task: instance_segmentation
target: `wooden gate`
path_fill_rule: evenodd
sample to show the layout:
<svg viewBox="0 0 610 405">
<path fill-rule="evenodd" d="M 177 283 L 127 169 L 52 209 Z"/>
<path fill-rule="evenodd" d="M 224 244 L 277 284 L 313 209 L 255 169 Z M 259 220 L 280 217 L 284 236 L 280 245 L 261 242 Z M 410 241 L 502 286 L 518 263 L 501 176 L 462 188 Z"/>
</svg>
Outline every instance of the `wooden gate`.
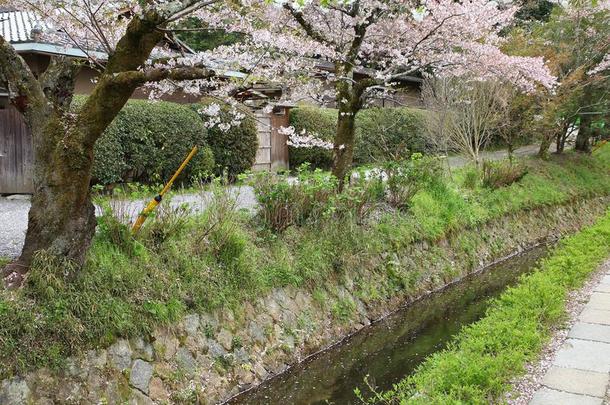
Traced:
<svg viewBox="0 0 610 405">
<path fill-rule="evenodd" d="M 289 127 L 289 111 L 286 107 L 271 115 L 271 170 L 287 170 L 289 167 L 289 151 L 287 143 L 287 136 L 279 133 L 280 127 Z"/>
<path fill-rule="evenodd" d="M 271 170 L 272 163 L 271 158 L 271 120 L 269 115 L 262 112 L 257 112 L 255 116 L 257 121 L 258 149 L 256 155 L 256 159 L 253 168 L 254 171 L 267 171 Z"/>
<path fill-rule="evenodd" d="M 33 193 L 32 168 L 33 162 L 32 141 L 31 134 L 20 113 L 14 107 L 10 106 L 4 109 L 0 109 L 0 194 L 26 194 Z"/>
<path fill-rule="evenodd" d="M 275 112 L 267 114 L 260 111 L 256 113 L 258 137 L 259 146 L 257 151 L 255 164 L 252 170 L 259 171 L 263 170 L 270 171 L 285 170 L 289 168 L 289 160 L 287 140 L 286 135 L 280 134 L 279 129 L 283 126 L 289 126 L 288 112 L 288 108 L 282 108 Z"/>
</svg>

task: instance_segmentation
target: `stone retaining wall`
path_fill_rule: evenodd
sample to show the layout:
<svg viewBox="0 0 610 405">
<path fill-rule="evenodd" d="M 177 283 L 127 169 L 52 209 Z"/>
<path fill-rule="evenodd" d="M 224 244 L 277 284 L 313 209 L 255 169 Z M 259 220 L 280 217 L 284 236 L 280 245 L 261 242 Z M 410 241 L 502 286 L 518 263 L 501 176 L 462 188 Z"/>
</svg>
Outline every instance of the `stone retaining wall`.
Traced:
<svg viewBox="0 0 610 405">
<path fill-rule="evenodd" d="M 221 310 L 205 314 L 189 314 L 175 327 L 158 329 L 149 336 L 115 342 L 112 346 L 89 351 L 78 357 L 70 359 L 61 371 L 37 370 L 26 375 L 2 381 L 0 385 L 0 404 L 112 404 L 217 403 L 282 371 L 291 365 L 394 311 L 407 301 L 444 286 L 496 260 L 546 239 L 573 232 L 591 223 L 607 209 L 610 198 L 604 198 L 562 206 L 529 211 L 505 217 L 475 229 L 466 230 L 434 243 L 422 242 L 411 245 L 400 254 L 380 258 L 379 270 L 356 269 L 338 274 L 326 282 L 323 288 L 312 289 L 280 288 L 254 302 L 246 302 L 239 311 Z"/>
</svg>

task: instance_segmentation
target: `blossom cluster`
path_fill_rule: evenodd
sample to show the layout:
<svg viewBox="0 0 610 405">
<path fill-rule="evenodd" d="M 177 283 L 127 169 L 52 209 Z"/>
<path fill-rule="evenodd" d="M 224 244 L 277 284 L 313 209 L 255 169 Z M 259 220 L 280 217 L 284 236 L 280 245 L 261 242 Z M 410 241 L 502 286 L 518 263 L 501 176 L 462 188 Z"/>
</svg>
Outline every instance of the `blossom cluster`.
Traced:
<svg viewBox="0 0 610 405">
<path fill-rule="evenodd" d="M 588 71 L 588 75 L 594 75 L 605 71 L 610 69 L 610 53 L 605 55 L 601 62 L 594 67 L 594 68 Z"/>
<path fill-rule="evenodd" d="M 279 133 L 288 137 L 287 144 L 290 146 L 297 148 L 311 148 L 315 147 L 329 150 L 333 150 L 333 143 L 320 139 L 317 134 L 314 133 L 308 134 L 306 130 L 302 129 L 298 134 L 296 130 L 292 125 L 288 127 L 281 127 L 278 131 Z"/>
</svg>

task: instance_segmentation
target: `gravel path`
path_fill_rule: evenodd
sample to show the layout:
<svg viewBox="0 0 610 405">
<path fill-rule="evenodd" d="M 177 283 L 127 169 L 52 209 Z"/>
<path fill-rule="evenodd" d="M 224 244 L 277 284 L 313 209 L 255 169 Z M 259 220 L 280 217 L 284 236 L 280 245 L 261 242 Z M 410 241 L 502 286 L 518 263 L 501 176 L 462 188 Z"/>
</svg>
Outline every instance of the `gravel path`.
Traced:
<svg viewBox="0 0 610 405">
<path fill-rule="evenodd" d="M 18 199 L 0 197 L 0 257 L 6 257 L 13 258 L 19 255 L 24 242 L 30 203 L 29 199 L 24 196 L 16 196 Z M 186 203 L 192 212 L 200 212 L 211 203 L 212 197 L 211 192 L 202 192 L 197 194 L 173 195 L 169 201 L 170 207 L 178 207 Z M 113 200 L 113 209 L 128 216 L 133 221 L 150 199 L 140 200 Z M 248 186 L 241 186 L 237 187 L 231 187 L 230 191 L 237 202 L 237 208 L 252 209 L 256 206 L 256 200 L 252 188 Z M 96 206 L 96 215 L 101 215 L 101 209 Z"/>
<path fill-rule="evenodd" d="M 528 156 L 532 156 L 537 154 L 539 150 L 539 145 L 527 145 L 514 150 L 514 155 L 518 157 Z M 497 151 L 485 151 L 481 153 L 481 157 L 486 160 L 501 160 L 507 158 L 507 152 L 504 150 L 499 150 Z M 469 162 L 466 158 L 459 156 L 451 156 L 448 158 L 450 167 L 455 168 L 461 167 L 467 164 Z"/>
<path fill-rule="evenodd" d="M 14 199 L 0 197 L 0 257 L 15 257 L 19 255 L 24 239 L 27 226 L 27 218 L 30 205 L 29 199 L 25 199 L 21 196 L 14 196 L 19 199 Z M 171 200 L 171 206 L 176 207 L 186 203 L 195 212 L 203 210 L 210 202 L 210 193 L 188 195 L 175 195 Z M 251 209 L 257 205 L 252 188 L 248 186 L 231 187 L 231 192 L 236 196 L 239 208 Z M 136 217 L 148 200 L 137 200 L 133 201 L 125 201 L 119 209 L 128 214 L 131 219 Z M 514 152 L 518 156 L 534 155 L 538 152 L 538 145 L 530 145 L 519 148 Z M 498 160 L 503 159 L 507 156 L 505 151 L 483 152 L 484 159 Z M 466 164 L 467 160 L 458 156 L 450 156 L 449 161 L 450 166 L 454 168 L 460 167 Z M 98 207 L 97 214 L 101 212 Z"/>
<path fill-rule="evenodd" d="M 13 257 L 19 254 L 22 246 L 27 225 L 27 221 L 30 204 L 28 200 L 12 200 L 5 198 L 0 198 L 0 257 Z"/>
</svg>

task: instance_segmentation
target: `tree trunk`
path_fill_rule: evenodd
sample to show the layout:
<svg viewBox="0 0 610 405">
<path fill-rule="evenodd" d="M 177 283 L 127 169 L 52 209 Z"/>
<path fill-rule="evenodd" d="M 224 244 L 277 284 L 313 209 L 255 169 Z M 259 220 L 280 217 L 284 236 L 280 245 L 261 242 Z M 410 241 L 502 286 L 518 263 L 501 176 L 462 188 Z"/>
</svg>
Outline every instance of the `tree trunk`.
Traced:
<svg viewBox="0 0 610 405">
<path fill-rule="evenodd" d="M 339 187 L 342 189 L 347 173 L 351 166 L 353 161 L 355 138 L 355 120 L 356 112 L 350 110 L 344 111 L 341 109 L 338 114 L 337 129 L 334 141 L 333 154 L 333 162 L 332 173 L 339 181 Z"/>
<path fill-rule="evenodd" d="M 4 275 L 8 277 L 6 281 L 9 287 L 20 285 L 24 276 L 38 251 L 45 251 L 53 256 L 73 262 L 78 266 L 82 265 L 94 234 L 96 223 L 94 207 L 90 198 L 90 176 L 93 159 L 93 145 L 86 145 L 82 141 L 83 136 L 74 130 L 66 132 L 58 117 L 45 119 L 45 125 L 32 126 L 35 167 L 33 176 L 34 186 L 34 193 L 32 198 L 24 247 L 18 260 L 5 268 Z"/>
<path fill-rule="evenodd" d="M 590 142 L 591 134 L 591 115 L 586 114 L 581 117 L 579 129 L 576 139 L 574 149 L 580 152 L 587 153 L 591 153 L 591 146 Z"/>
<path fill-rule="evenodd" d="M 547 159 L 548 157 L 548 151 L 552 143 L 554 138 L 553 134 L 545 134 L 542 139 L 541 142 L 538 154 L 538 157 L 542 159 Z"/>
<path fill-rule="evenodd" d="M 163 18 L 155 12 L 145 13 L 144 20 L 137 16 L 131 20 L 123 37 L 119 40 L 114 53 L 109 57 L 104 72 L 98 78 L 98 82 L 80 111 L 74 113 L 69 111 L 74 89 L 74 81 L 80 64 L 65 58 L 53 58 L 46 71 L 39 77 L 34 76 L 25 62 L 0 35 L 0 75 L 11 84 L 17 95 L 10 100 L 22 113 L 32 133 L 34 157 L 34 191 L 25 242 L 20 258 L 3 269 L 2 274 L 7 287 L 20 286 L 37 251 L 45 251 L 55 258 L 72 261 L 76 270 L 82 266 L 95 231 L 96 224 L 94 207 L 91 201 L 89 189 L 93 159 L 93 149 L 96 141 L 125 104 L 136 88 L 148 80 L 164 80 L 173 70 L 167 69 L 156 71 L 154 76 L 148 76 L 139 69 L 147 59 L 155 46 L 165 34 L 157 29 Z"/>
</svg>

